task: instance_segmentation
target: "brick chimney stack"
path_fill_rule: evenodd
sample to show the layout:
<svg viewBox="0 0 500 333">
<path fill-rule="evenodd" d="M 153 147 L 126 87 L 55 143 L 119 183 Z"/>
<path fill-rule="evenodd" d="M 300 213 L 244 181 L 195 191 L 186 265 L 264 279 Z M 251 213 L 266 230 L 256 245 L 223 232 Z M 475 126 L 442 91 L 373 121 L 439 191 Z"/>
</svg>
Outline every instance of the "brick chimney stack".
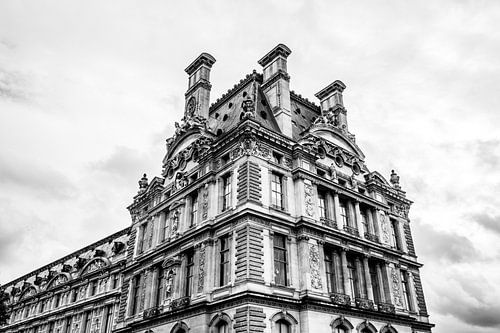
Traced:
<svg viewBox="0 0 500 333">
<path fill-rule="evenodd" d="M 257 62 L 263 67 L 263 82 L 262 87 L 269 101 L 275 117 L 282 133 L 288 137 L 292 137 L 292 129 L 291 108 L 289 82 L 290 77 L 287 72 L 287 57 L 291 54 L 291 50 L 284 44 L 279 44 Z"/>
<path fill-rule="evenodd" d="M 189 76 L 187 92 L 185 94 L 185 116 L 190 117 L 197 115 L 207 119 L 209 115 L 210 97 L 211 84 L 210 83 L 210 72 L 212 65 L 217 61 L 214 57 L 207 53 L 203 53 L 195 59 L 185 70 L 185 71 Z"/>
</svg>

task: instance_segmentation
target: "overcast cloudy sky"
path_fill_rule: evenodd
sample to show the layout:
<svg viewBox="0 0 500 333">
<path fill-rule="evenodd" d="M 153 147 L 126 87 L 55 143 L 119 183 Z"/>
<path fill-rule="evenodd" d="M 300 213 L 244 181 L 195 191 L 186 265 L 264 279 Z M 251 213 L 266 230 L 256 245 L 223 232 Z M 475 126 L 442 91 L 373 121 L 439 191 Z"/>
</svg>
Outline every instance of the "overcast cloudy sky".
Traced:
<svg viewBox="0 0 500 333">
<path fill-rule="evenodd" d="M 293 50 L 288 62 L 292 89 L 309 98 L 336 78 L 348 85 L 344 95 L 350 127 L 366 155 L 368 167 L 387 176 L 395 168 L 410 199 L 416 201 L 410 210 L 418 257 L 425 265 L 421 273 L 432 321 L 438 325 L 433 332 L 498 332 L 500 328 L 500 138 L 500 1 L 492 1 L 236 1 L 96 1 L 0 1 L 0 6 L 0 284 L 8 281 L 123 228 L 131 223 L 126 208 L 137 190 L 137 182 L 143 172 L 159 176 L 167 137 L 173 133 L 173 122 L 182 118 L 187 77 L 183 70 L 201 52 L 210 52 L 217 60 L 212 72 L 212 101 L 254 69 L 260 70 L 257 60 L 278 43 L 284 43 Z"/>
</svg>

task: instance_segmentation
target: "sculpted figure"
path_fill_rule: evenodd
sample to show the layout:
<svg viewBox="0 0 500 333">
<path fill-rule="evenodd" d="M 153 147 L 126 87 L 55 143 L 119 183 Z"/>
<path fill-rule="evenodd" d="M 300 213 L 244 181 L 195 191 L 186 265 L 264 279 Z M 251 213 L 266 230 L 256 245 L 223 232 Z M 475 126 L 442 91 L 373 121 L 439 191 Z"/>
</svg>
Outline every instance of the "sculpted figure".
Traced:
<svg viewBox="0 0 500 333">
<path fill-rule="evenodd" d="M 167 278 L 165 280 L 165 299 L 169 298 L 170 297 L 172 293 L 173 283 L 173 273 L 171 270 L 168 274 Z"/>
</svg>

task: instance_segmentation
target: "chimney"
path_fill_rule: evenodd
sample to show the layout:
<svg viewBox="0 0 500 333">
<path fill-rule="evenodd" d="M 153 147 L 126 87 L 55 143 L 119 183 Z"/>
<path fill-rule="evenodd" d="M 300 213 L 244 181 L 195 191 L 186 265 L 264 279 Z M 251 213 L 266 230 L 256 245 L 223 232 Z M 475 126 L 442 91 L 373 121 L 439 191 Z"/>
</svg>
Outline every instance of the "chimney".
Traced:
<svg viewBox="0 0 500 333">
<path fill-rule="evenodd" d="M 269 102 L 282 133 L 288 137 L 292 137 L 292 126 L 289 81 L 290 78 L 287 72 L 287 57 L 291 54 L 291 50 L 284 44 L 279 44 L 257 62 L 263 67 L 263 79 L 262 88 Z"/>
<path fill-rule="evenodd" d="M 333 115 L 336 120 L 334 125 L 348 131 L 347 124 L 346 111 L 343 105 L 343 98 L 342 93 L 346 87 L 344 83 L 339 80 L 337 80 L 332 83 L 314 95 L 320 100 L 322 115 L 328 117 Z"/>
<path fill-rule="evenodd" d="M 207 53 L 203 53 L 195 59 L 185 70 L 185 71 L 189 76 L 187 92 L 185 94 L 185 117 L 189 118 L 196 115 L 208 119 L 209 114 L 210 96 L 211 85 L 210 82 L 210 71 L 212 66 L 216 61 L 214 57 Z"/>
</svg>

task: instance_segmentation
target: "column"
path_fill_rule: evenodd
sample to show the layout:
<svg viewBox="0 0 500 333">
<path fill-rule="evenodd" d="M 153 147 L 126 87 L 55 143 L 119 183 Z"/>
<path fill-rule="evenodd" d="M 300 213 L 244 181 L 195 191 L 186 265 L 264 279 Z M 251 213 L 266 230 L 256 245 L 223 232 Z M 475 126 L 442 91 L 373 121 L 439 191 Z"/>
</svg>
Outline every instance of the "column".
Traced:
<svg viewBox="0 0 500 333">
<path fill-rule="evenodd" d="M 372 213 L 372 209 L 370 208 L 368 208 L 367 211 L 367 217 L 366 215 L 367 221 L 368 229 L 366 232 L 373 235 L 375 234 L 374 230 L 374 226 Z"/>
<path fill-rule="evenodd" d="M 130 316 L 132 312 L 132 308 L 133 302 L 132 298 L 133 296 L 133 291 L 135 287 L 136 281 L 136 279 L 133 275 L 131 278 L 130 276 L 130 281 L 128 289 L 127 306 L 126 316 Z"/>
<path fill-rule="evenodd" d="M 386 302 L 386 297 L 385 292 L 383 275 L 381 267 L 381 265 L 377 262 L 375 266 L 376 266 L 376 271 L 378 282 L 378 284 L 380 299 L 381 302 L 384 303 Z"/>
<path fill-rule="evenodd" d="M 386 302 L 395 305 L 394 302 L 393 291 L 391 283 L 391 265 L 394 267 L 394 265 L 387 262 L 385 262 L 382 270 L 384 278 L 383 280 L 384 282 L 384 287 L 386 294 L 385 293 Z"/>
<path fill-rule="evenodd" d="M 409 288 L 408 287 L 409 299 L 411 300 L 412 304 L 410 307 L 410 311 L 412 311 L 419 312 L 418 303 L 416 296 L 416 290 L 414 282 L 413 273 L 409 271 L 407 271 L 408 284 Z"/>
<path fill-rule="evenodd" d="M 363 237 L 365 231 L 362 224 L 361 214 L 359 205 L 359 201 L 355 200 L 354 205 L 355 215 L 357 228 L 359 232 L 360 237 L 364 238 Z"/>
<path fill-rule="evenodd" d="M 373 287 L 372 284 L 370 272 L 369 267 L 369 260 L 368 256 L 364 256 L 363 259 L 363 264 L 364 272 L 366 287 L 367 295 L 368 299 L 374 301 Z"/>
<path fill-rule="evenodd" d="M 340 214 L 340 206 L 339 197 L 337 192 L 334 192 L 333 198 L 334 204 L 334 209 L 335 219 L 337 223 L 337 227 L 340 229 L 344 228 L 343 227 L 343 225 L 339 225 L 343 222 L 342 221 Z"/>
<path fill-rule="evenodd" d="M 342 270 L 344 286 L 344 293 L 349 296 L 353 294 L 352 293 L 351 287 L 349 281 L 349 274 L 347 260 L 346 254 L 346 250 L 342 248 L 341 253 L 341 258 Z"/>
<path fill-rule="evenodd" d="M 373 213 L 374 223 L 376 231 L 377 229 L 377 234 L 379 237 L 379 241 L 382 242 L 382 237 L 381 233 L 382 227 L 381 229 L 381 224 L 379 216 L 379 210 L 380 209 L 376 208 Z"/>
<path fill-rule="evenodd" d="M 357 286 L 359 290 L 359 293 L 359 297 L 364 298 L 366 298 L 365 279 L 362 271 L 362 266 L 361 261 L 357 256 L 355 259 L 356 274 L 357 280 Z M 354 295 L 357 296 L 358 296 L 358 295 Z"/>
<path fill-rule="evenodd" d="M 156 306 L 158 302 L 157 298 L 158 294 L 158 288 L 159 280 L 158 282 L 159 270 L 159 266 L 155 266 L 153 269 L 152 280 L 152 284 L 150 301 L 149 308 L 155 307 Z"/>
<path fill-rule="evenodd" d="M 378 209 L 372 209 L 371 208 L 369 216 L 370 214 L 371 223 L 373 228 L 373 232 L 376 236 L 380 237 L 380 228 L 378 218 Z"/>
<path fill-rule="evenodd" d="M 143 241 L 144 229 L 143 225 L 140 225 L 136 228 L 138 229 L 137 233 L 137 237 L 135 253 L 137 255 L 141 253 L 142 252 L 143 244 L 142 245 Z"/>
</svg>

